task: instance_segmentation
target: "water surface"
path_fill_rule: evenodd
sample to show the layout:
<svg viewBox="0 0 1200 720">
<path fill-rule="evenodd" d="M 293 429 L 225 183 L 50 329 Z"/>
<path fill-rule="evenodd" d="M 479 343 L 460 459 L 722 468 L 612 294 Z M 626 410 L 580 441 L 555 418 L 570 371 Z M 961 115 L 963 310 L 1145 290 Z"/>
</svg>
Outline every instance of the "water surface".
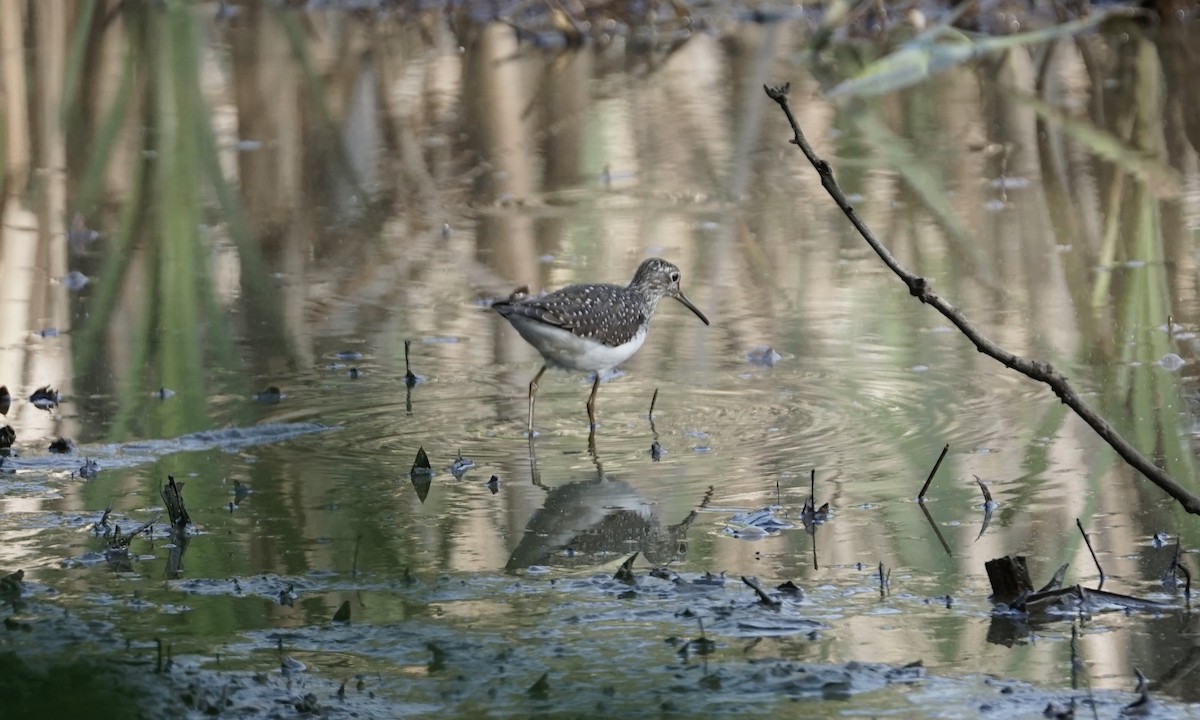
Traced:
<svg viewBox="0 0 1200 720">
<path fill-rule="evenodd" d="M 737 713 L 795 696 L 826 699 L 836 692 L 776 689 L 745 662 L 922 662 L 927 673 L 954 678 L 994 675 L 1057 690 L 1071 687 L 1070 618 L 1014 634 L 991 616 L 985 560 L 1026 554 L 1036 584 L 1069 562 L 1068 582 L 1095 586 L 1099 576 L 1074 522 L 1089 530 L 1109 589 L 1167 602 L 1170 613 L 1099 614 L 1076 620 L 1090 688 L 1131 691 L 1137 666 L 1175 701 L 1200 702 L 1188 675 L 1196 645 L 1182 594 L 1160 584 L 1177 536 L 1190 564 L 1196 524 L 1041 387 L 980 354 L 939 315 L 916 302 L 857 237 L 793 147 L 785 120 L 760 88 L 789 80 L 800 124 L 883 242 L 1008 350 L 1053 362 L 1124 434 L 1187 486 L 1194 486 L 1197 173 L 1189 26 L 1158 31 L 1131 22 L 1078 38 L 987 57 L 883 98 L 825 101 L 822 92 L 881 50 L 845 43 L 806 65 L 807 22 L 725 21 L 682 42 L 589 44 L 578 50 L 520 42 L 510 26 L 426 16 L 423 23 L 247 7 L 231 19 L 157 8 L 86 20 L 60 8 L 25 19 L 31 102 L 7 108 L 9 164 L 0 251 L 0 383 L 10 387 L 17 443 L 0 476 L 0 567 L 25 570 L 29 597 L 115 627 L 139 649 L 160 638 L 209 665 L 275 671 L 281 638 L 317 678 L 371 677 L 372 689 L 413 713 L 476 712 L 499 691 L 502 713 L 548 670 L 555 692 L 662 706 L 680 674 Z M 643 350 L 600 386 L 594 451 L 588 448 L 586 376 L 555 371 L 542 378 L 534 443 L 525 438 L 526 391 L 541 359 L 486 303 L 524 284 L 536 292 L 576 282 L 623 282 L 650 255 L 679 264 L 688 297 L 714 321 L 708 328 L 675 302 L 661 305 Z M 164 531 L 134 542 L 129 563 L 107 563 L 91 526 L 109 505 L 123 528 L 154 518 L 167 475 L 182 480 L 195 531 L 178 566 Z M 925 713 L 928 697 L 895 690 L 827 709 Z M 240 444 L 193 433 L 282 423 L 324 430 Z M 740 576 L 805 588 L 776 613 L 760 607 Z M 790 526 L 750 540 L 735 516 L 769 505 Z M 810 536 L 798 519 L 815 468 L 817 504 L 830 502 L 833 518 Z M 929 493 L 928 520 L 914 498 L 943 445 L 951 446 Z M 423 498 L 408 475 L 419 447 L 436 471 Z M 700 624 L 717 645 L 711 657 L 679 654 Z M 26 398 L 47 383 L 63 393 L 58 409 L 39 411 Z M 608 578 L 636 550 L 637 594 Z M 1000 503 L 985 532 L 977 475 Z M 354 625 L 329 629 L 328 618 L 349 599 Z M 93 481 L 73 475 L 87 456 L 102 467 Z M 45 449 L 59 435 L 77 444 L 65 458 Z M 277 404 L 254 401 L 270 385 L 283 390 Z M 475 463 L 461 478 L 450 471 L 459 456 Z M 695 683 L 727 672 L 724 689 Z M 665 565 L 679 583 L 645 575 Z M 405 340 L 417 384 L 406 384 Z"/>
</svg>

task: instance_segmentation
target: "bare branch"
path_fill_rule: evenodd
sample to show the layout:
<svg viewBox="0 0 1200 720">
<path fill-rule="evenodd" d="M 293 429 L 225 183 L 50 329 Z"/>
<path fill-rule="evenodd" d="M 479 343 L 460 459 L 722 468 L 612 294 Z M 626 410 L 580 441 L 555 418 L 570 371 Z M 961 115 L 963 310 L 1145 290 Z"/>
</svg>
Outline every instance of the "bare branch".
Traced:
<svg viewBox="0 0 1200 720">
<path fill-rule="evenodd" d="M 1091 409 L 1070 385 L 1066 377 L 1044 361 L 1027 359 L 1009 352 L 982 334 L 959 309 L 935 293 L 927 280 L 910 272 L 900 264 L 887 248 L 882 245 L 855 211 L 834 177 L 829 163 L 818 157 L 804 136 L 788 102 L 789 84 L 779 87 L 763 87 L 767 95 L 781 107 L 794 133 L 791 143 L 797 145 L 817 171 L 823 186 L 859 233 L 883 261 L 907 286 L 911 294 L 923 303 L 931 306 L 957 327 L 981 352 L 1034 380 L 1044 383 L 1124 459 L 1149 480 L 1181 504 L 1187 512 L 1200 515 L 1200 499 L 1139 451 L 1103 418 Z"/>
</svg>

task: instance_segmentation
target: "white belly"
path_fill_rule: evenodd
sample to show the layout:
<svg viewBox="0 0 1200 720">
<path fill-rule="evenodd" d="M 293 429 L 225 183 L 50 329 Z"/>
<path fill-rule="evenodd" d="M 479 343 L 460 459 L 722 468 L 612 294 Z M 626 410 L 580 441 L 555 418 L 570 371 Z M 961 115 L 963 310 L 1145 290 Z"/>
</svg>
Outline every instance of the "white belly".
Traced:
<svg viewBox="0 0 1200 720">
<path fill-rule="evenodd" d="M 615 347 L 577 336 L 565 330 L 525 318 L 509 318 L 515 320 L 514 325 L 523 338 L 537 349 L 547 362 L 566 369 L 593 372 L 614 368 L 635 354 L 645 341 L 646 329 L 640 330 L 630 341 Z"/>
</svg>

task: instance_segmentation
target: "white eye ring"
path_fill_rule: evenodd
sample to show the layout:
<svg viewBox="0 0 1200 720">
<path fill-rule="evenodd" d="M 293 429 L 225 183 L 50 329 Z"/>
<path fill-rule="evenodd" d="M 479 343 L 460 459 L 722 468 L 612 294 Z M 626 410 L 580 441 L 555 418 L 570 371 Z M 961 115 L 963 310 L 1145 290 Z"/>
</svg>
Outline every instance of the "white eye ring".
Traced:
<svg viewBox="0 0 1200 720">
<path fill-rule="evenodd" d="M 671 272 L 669 276 L 671 282 L 678 282 L 680 279 L 680 274 L 677 272 Z"/>
</svg>

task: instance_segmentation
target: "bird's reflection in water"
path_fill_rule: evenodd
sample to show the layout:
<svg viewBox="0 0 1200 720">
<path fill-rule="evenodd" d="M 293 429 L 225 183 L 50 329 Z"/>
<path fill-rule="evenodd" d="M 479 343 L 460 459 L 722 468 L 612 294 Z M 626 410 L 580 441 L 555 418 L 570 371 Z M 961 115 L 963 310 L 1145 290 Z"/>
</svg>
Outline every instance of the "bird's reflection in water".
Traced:
<svg viewBox="0 0 1200 720">
<path fill-rule="evenodd" d="M 602 564 L 640 550 L 646 560 L 659 567 L 682 560 L 688 549 L 687 532 L 698 513 L 692 511 L 680 523 L 665 526 L 648 500 L 635 488 L 624 481 L 606 476 L 599 458 L 592 433 L 589 437 L 589 452 L 596 469 L 595 477 L 549 488 L 542 484 L 534 442 L 530 440 L 531 475 L 535 484 L 546 490 L 545 503 L 530 518 L 523 536 L 509 558 L 505 569 L 510 572 L 536 565 L 559 567 L 583 567 Z"/>
</svg>

